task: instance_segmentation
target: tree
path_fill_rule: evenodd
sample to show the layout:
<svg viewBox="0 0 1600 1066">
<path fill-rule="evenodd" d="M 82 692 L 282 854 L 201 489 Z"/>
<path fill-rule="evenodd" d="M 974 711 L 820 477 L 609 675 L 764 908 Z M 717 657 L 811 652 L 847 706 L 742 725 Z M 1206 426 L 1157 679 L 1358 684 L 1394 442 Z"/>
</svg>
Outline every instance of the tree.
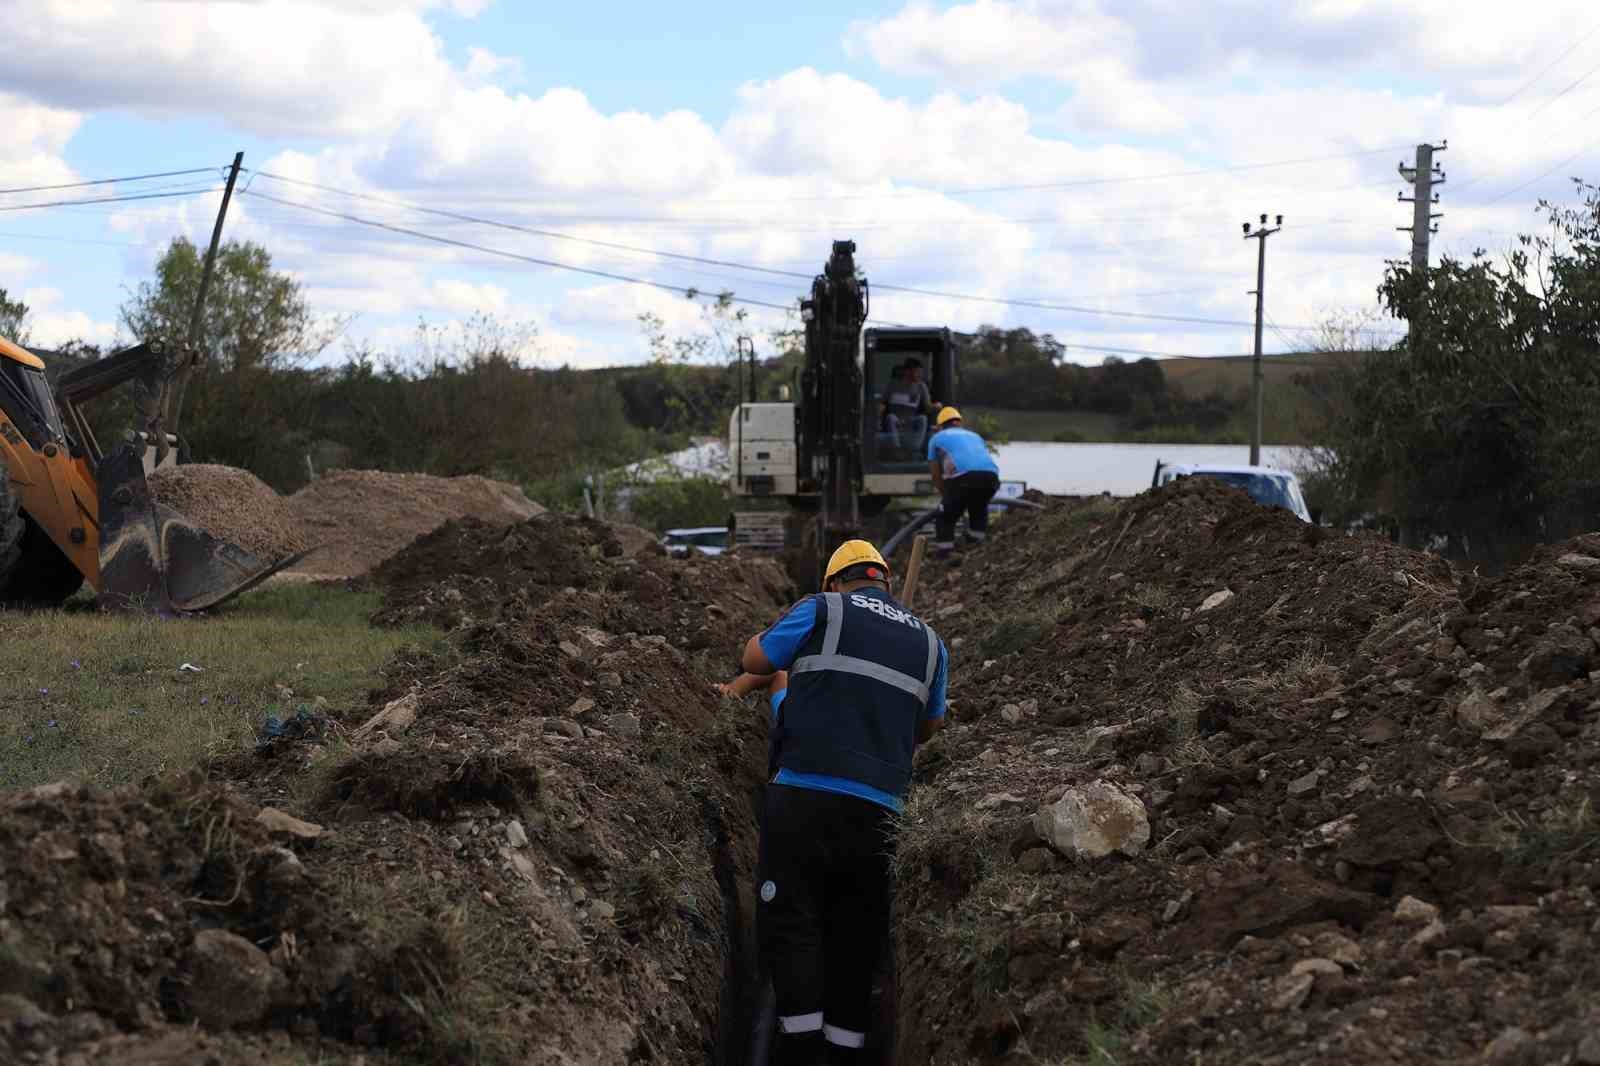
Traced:
<svg viewBox="0 0 1600 1066">
<path fill-rule="evenodd" d="M 273 269 L 271 256 L 265 248 L 252 242 L 227 241 L 220 248 L 196 344 L 208 362 L 228 372 L 292 364 L 325 348 L 338 330 L 318 329 L 298 281 Z M 203 271 L 203 254 L 187 238 L 177 237 L 158 261 L 154 280 L 141 283 L 121 309 L 121 325 L 137 340 L 186 341 Z"/>
<path fill-rule="evenodd" d="M 1329 426 L 1329 477 L 1344 504 L 1394 516 L 1404 538 L 1416 544 L 1430 536 L 1447 536 L 1461 554 L 1495 567 L 1517 560 L 1536 542 L 1590 527 L 1600 513 L 1600 189 L 1579 182 L 1580 207 L 1539 206 L 1551 226 L 1544 236 L 1523 236 L 1502 264 L 1491 261 L 1481 250 L 1465 261 L 1449 259 L 1420 276 L 1401 263 L 1391 266 L 1378 293 L 1386 308 L 1411 326 L 1405 338 L 1389 351 L 1372 355 L 1341 376 L 1336 410 Z"/>
<path fill-rule="evenodd" d="M 30 331 L 28 324 L 30 309 L 26 303 L 12 299 L 4 288 L 0 288 L 0 336 L 24 347 L 28 344 Z"/>
<path fill-rule="evenodd" d="M 304 408 L 311 400 L 311 382 L 305 375 L 288 372 L 331 342 L 337 328 L 318 328 L 297 280 L 273 269 L 271 256 L 261 245 L 230 240 L 221 247 L 195 345 L 206 360 L 188 384 L 184 411 L 176 412 L 178 429 L 188 438 L 195 458 L 249 468 L 275 485 L 292 481 L 303 467 L 309 436 Z M 203 256 L 191 241 L 176 237 L 157 263 L 154 280 L 141 283 L 121 309 L 121 325 L 138 341 L 158 340 L 171 344 L 186 343 L 203 267 Z"/>
</svg>

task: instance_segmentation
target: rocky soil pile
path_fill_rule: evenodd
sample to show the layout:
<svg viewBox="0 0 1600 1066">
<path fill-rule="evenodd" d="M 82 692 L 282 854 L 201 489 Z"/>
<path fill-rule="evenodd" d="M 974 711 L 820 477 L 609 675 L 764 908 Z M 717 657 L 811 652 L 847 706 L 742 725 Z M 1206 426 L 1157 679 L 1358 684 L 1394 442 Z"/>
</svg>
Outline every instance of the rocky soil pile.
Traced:
<svg viewBox="0 0 1600 1066">
<path fill-rule="evenodd" d="M 497 524 L 517 522 L 545 511 L 516 486 L 475 475 L 446 478 L 428 475 L 356 470 L 331 470 L 289 497 L 287 505 L 312 542 L 323 545 L 295 571 L 322 577 L 344 578 L 360 576 L 411 543 L 416 537 L 431 532 L 449 520 L 469 516 Z"/>
<path fill-rule="evenodd" d="M 270 487 L 247 471 L 215 464 L 188 464 L 156 470 L 147 478 L 155 499 L 193 520 L 217 536 L 241 546 L 265 562 L 272 562 L 304 550 L 310 546 L 303 523 L 291 510 L 287 502 Z"/>
<path fill-rule="evenodd" d="M 626 556 L 603 526 L 541 515 L 507 531 L 467 520 L 406 550 L 391 566 L 394 605 L 440 602 L 443 588 L 467 588 L 471 608 L 456 615 L 458 648 L 446 661 L 402 654 L 368 712 L 347 721 L 325 721 L 212 766 L 208 780 L 111 794 L 52 788 L 6 799 L 0 819 L 0 1062 L 132 1061 L 457 1063 L 721 1063 L 748 1008 L 756 800 L 766 758 L 761 710 L 713 697 L 711 684 L 728 676 L 730 649 L 772 618 L 793 590 L 767 562 Z M 467 576 L 498 582 L 499 601 Z"/>
<path fill-rule="evenodd" d="M 923 751 L 899 855 L 899 1062 L 994 1063 L 1023 1053 L 1043 1061 L 1272 1063 L 1437 1062 L 1600 1063 L 1600 907 L 1600 629 L 1600 536 L 1566 544 L 1493 581 L 1455 574 L 1442 561 L 1374 539 L 1328 535 L 1222 486 L 1189 480 L 1117 505 L 1091 502 L 1007 519 L 991 544 L 956 566 L 933 565 L 917 604 L 953 646 L 953 726 Z"/>
</svg>

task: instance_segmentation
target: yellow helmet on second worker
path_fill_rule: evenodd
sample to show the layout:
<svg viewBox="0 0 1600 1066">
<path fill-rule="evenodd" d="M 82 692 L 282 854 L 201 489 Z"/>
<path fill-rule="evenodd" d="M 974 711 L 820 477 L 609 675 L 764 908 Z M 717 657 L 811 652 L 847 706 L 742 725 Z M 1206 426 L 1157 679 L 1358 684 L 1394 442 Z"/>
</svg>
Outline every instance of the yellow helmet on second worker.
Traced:
<svg viewBox="0 0 1600 1066">
<path fill-rule="evenodd" d="M 957 408 L 947 405 L 940 410 L 936 418 L 936 426 L 943 427 L 946 423 L 956 420 L 961 420 L 962 416 Z"/>
<path fill-rule="evenodd" d="M 869 542 L 859 539 L 852 539 L 844 543 L 833 552 L 827 564 L 823 578 L 823 587 L 837 575 L 853 567 L 865 564 L 874 564 L 882 569 L 881 574 L 869 568 L 866 575 L 873 580 L 888 581 L 889 567 L 877 549 Z"/>
</svg>

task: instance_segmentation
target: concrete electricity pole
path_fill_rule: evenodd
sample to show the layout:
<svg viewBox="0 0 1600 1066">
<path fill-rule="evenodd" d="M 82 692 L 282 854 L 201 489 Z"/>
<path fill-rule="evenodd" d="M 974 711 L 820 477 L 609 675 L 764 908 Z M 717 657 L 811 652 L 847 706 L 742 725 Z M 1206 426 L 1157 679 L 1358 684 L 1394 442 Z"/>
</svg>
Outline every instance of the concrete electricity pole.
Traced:
<svg viewBox="0 0 1600 1066">
<path fill-rule="evenodd" d="M 1263 400 L 1262 354 L 1264 308 L 1264 267 L 1266 238 L 1282 229 L 1283 215 L 1277 215 L 1273 227 L 1267 228 L 1268 216 L 1262 213 L 1259 220 L 1260 224 L 1253 231 L 1251 222 L 1242 223 L 1244 238 L 1258 240 L 1258 264 L 1256 296 L 1256 308 L 1252 381 L 1252 405 L 1253 409 L 1250 450 L 1250 466 L 1260 465 Z"/>
<path fill-rule="evenodd" d="M 1400 174 L 1412 187 L 1414 196 L 1408 197 L 1401 193 L 1397 194 L 1397 201 L 1413 203 L 1413 225 L 1396 229 L 1412 233 L 1411 269 L 1416 275 L 1425 272 L 1429 265 L 1430 236 L 1438 230 L 1433 221 L 1443 216 L 1431 210 L 1440 200 L 1433 188 L 1446 182 L 1446 176 L 1438 165 L 1433 163 L 1433 152 L 1447 150 L 1447 140 L 1439 145 L 1421 144 L 1416 146 L 1415 166 L 1407 167 L 1403 162 L 1397 167 Z"/>
</svg>

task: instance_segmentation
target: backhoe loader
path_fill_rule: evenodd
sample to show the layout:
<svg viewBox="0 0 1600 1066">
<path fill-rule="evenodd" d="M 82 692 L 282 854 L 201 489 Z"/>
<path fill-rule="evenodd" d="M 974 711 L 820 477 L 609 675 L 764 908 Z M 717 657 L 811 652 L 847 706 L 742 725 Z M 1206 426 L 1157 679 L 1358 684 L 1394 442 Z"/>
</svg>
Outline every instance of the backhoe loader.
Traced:
<svg viewBox="0 0 1600 1066">
<path fill-rule="evenodd" d="M 147 473 L 176 462 L 183 445 L 176 433 L 177 403 L 196 358 L 188 351 L 154 342 L 142 343 L 63 374 L 52 393 L 42 359 L 0 337 L 0 603 L 59 604 L 89 582 L 102 606 L 173 614 L 205 610 L 251 587 L 302 558 L 300 554 L 268 563 L 219 538 L 152 498 Z M 81 405 L 122 384 L 132 384 L 137 418 L 126 440 L 105 454 Z"/>
</svg>

